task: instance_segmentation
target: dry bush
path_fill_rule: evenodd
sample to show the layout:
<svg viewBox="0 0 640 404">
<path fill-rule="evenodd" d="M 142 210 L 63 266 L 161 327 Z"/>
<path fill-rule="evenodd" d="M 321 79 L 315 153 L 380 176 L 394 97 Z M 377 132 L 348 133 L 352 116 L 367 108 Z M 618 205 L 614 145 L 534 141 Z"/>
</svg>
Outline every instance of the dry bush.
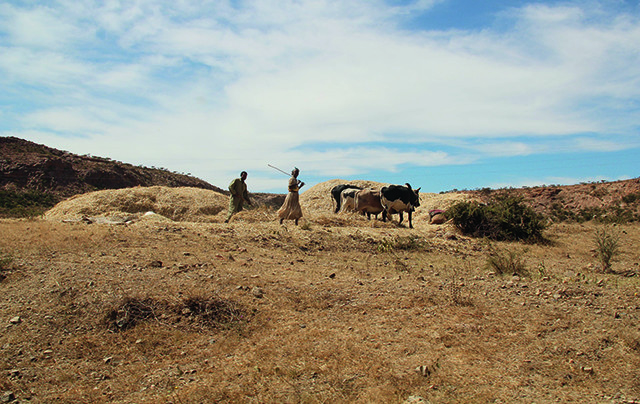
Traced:
<svg viewBox="0 0 640 404">
<path fill-rule="evenodd" d="M 184 315 L 188 315 L 193 321 L 193 323 L 201 327 L 216 328 L 228 328 L 239 324 L 249 320 L 249 316 L 236 302 L 226 299 L 204 296 L 190 296 L 181 302 L 177 308 L 180 313 Z"/>
<path fill-rule="evenodd" d="M 450 272 L 447 286 L 448 298 L 451 303 L 458 306 L 473 306 L 473 301 L 469 291 L 465 287 L 464 271 L 457 267 L 453 267 Z"/>
<path fill-rule="evenodd" d="M 107 329 L 114 332 L 125 331 L 136 326 L 140 323 L 152 319 L 156 319 L 159 314 L 167 310 L 166 304 L 150 298 L 141 298 L 125 297 L 123 301 L 114 308 L 107 310 L 104 321 Z"/>
<path fill-rule="evenodd" d="M 104 323 L 109 331 L 116 332 L 126 331 L 144 322 L 153 321 L 174 326 L 187 323 L 189 327 L 201 329 L 222 329 L 237 326 L 248 321 L 250 316 L 236 303 L 228 299 L 201 295 L 193 295 L 171 304 L 163 300 L 146 297 L 124 297 L 115 307 L 108 309 L 104 317 Z"/>
</svg>

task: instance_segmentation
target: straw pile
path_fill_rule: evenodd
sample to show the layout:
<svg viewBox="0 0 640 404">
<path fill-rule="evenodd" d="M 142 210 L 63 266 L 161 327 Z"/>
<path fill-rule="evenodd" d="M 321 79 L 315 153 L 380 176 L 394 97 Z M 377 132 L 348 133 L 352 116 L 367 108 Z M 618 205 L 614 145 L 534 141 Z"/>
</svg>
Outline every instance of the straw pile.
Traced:
<svg viewBox="0 0 640 404">
<path fill-rule="evenodd" d="M 152 218 L 157 220 L 159 216 L 175 221 L 212 222 L 221 221 L 228 206 L 229 197 L 217 192 L 198 188 L 184 187 L 175 188 L 159 186 L 97 191 L 74 196 L 61 202 L 44 214 L 45 219 L 57 221 L 74 221 L 89 218 L 103 218 L 105 222 L 129 221 L 143 218 Z M 153 211 L 155 215 L 144 215 Z M 101 220 L 92 220 L 98 222 Z"/>
<path fill-rule="evenodd" d="M 333 206 L 330 194 L 331 189 L 337 185 L 342 184 L 350 184 L 366 188 L 370 188 L 378 190 L 390 184 L 364 180 L 354 180 L 350 181 L 334 179 L 315 185 L 300 195 L 301 204 L 304 213 L 311 213 L 332 212 Z M 440 209 L 445 210 L 457 202 L 467 200 L 473 199 L 472 195 L 460 193 L 445 193 L 447 194 L 425 193 L 420 192 L 420 201 L 421 205 L 415 210 L 414 217 L 418 217 L 423 214 L 428 214 L 429 210 L 436 209 Z"/>
<path fill-rule="evenodd" d="M 220 223 L 225 219 L 229 201 L 229 197 L 214 191 L 197 188 L 182 187 L 176 188 L 153 186 L 97 191 L 75 196 L 59 203 L 44 215 L 45 219 L 56 221 L 74 221 L 89 220 L 94 223 L 121 223 L 139 220 Z M 352 213 L 333 214 L 334 207 L 330 191 L 335 185 L 347 183 L 365 188 L 379 189 L 390 184 L 364 180 L 349 181 L 334 179 L 316 185 L 301 193 L 300 200 L 305 220 L 328 226 L 371 226 L 365 217 Z M 441 194 L 421 193 L 421 206 L 417 208 L 414 214 L 414 222 L 428 221 L 428 212 L 432 209 L 446 209 L 458 201 L 469 199 L 471 195 L 454 193 Z M 269 222 L 277 219 L 274 208 L 267 206 L 257 206 L 234 215 L 234 222 L 244 223 Z"/>
</svg>

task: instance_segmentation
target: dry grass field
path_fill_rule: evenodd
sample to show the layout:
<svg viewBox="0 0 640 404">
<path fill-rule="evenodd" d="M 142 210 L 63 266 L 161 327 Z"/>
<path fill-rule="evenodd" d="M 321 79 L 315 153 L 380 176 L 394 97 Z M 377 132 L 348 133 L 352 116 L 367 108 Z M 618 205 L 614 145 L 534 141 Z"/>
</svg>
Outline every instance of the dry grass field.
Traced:
<svg viewBox="0 0 640 404">
<path fill-rule="evenodd" d="M 227 199 L 211 191 L 154 187 L 92 193 L 62 202 L 42 218 L 29 220 L 5 219 L 0 221 L 1 296 L 0 303 L 0 394 L 6 402 L 55 403 L 405 403 L 545 403 L 549 402 L 640 403 L 640 325 L 639 266 L 640 224 L 617 226 L 621 249 L 610 274 L 600 271 L 594 252 L 594 234 L 602 224 L 552 224 L 546 231 L 547 244 L 501 243 L 463 237 L 449 225 L 428 225 L 428 209 L 447 207 L 465 194 L 421 194 L 422 205 L 414 216 L 414 230 L 394 222 L 382 223 L 349 213 L 333 214 L 328 194 L 334 180 L 314 187 L 300 195 L 305 216 L 297 227 L 290 221 L 279 226 L 274 211 L 263 207 L 241 212 L 224 225 Z M 525 264 L 526 273 L 498 275 L 486 265 L 491 250 L 514 251 Z"/>
</svg>

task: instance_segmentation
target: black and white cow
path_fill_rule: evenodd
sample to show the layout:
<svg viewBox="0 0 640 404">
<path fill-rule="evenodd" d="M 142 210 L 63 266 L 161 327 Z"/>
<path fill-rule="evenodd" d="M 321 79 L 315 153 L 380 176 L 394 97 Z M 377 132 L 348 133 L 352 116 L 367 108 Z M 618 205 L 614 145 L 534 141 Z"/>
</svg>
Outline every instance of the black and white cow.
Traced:
<svg viewBox="0 0 640 404">
<path fill-rule="evenodd" d="M 391 221 L 391 215 L 395 213 L 399 213 L 400 219 L 398 224 L 401 224 L 403 220 L 403 212 L 407 212 L 409 220 L 409 227 L 413 229 L 412 222 L 412 213 L 416 207 L 420 206 L 419 195 L 420 188 L 413 190 L 410 185 L 406 182 L 405 186 L 399 185 L 389 185 L 391 186 L 381 188 L 381 203 L 384 208 L 383 217 L 383 221 L 386 221 L 387 215 Z"/>
<path fill-rule="evenodd" d="M 332 200 L 335 201 L 335 208 L 334 213 L 338 213 L 341 208 L 341 193 L 346 189 L 354 189 L 359 190 L 363 188 L 354 185 L 348 184 L 339 184 L 332 188 L 330 192 L 332 197 Z"/>
</svg>

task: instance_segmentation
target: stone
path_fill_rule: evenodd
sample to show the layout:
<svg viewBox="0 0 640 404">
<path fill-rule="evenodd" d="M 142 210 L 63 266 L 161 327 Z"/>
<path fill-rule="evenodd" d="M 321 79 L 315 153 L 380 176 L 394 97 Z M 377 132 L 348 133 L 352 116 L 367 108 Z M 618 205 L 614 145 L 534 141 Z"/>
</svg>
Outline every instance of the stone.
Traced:
<svg viewBox="0 0 640 404">
<path fill-rule="evenodd" d="M 415 372 L 424 377 L 428 377 L 431 373 L 431 371 L 430 367 L 425 365 L 422 365 L 415 368 Z"/>
<path fill-rule="evenodd" d="M 405 404 L 429 404 L 429 401 L 420 396 L 410 396 L 402 403 Z"/>
<path fill-rule="evenodd" d="M 264 295 L 264 291 L 259 287 L 254 287 L 251 292 L 257 298 L 262 298 Z"/>
<path fill-rule="evenodd" d="M 22 320 L 20 316 L 16 316 L 12 318 L 8 321 L 12 324 L 18 324 L 22 322 Z"/>
<path fill-rule="evenodd" d="M 11 391 L 7 391 L 5 392 L 4 392 L 1 398 L 1 402 L 4 403 L 8 403 L 12 402 L 16 400 L 16 398 L 13 392 Z"/>
<path fill-rule="evenodd" d="M 430 220 L 430 224 L 437 224 L 435 225 L 443 224 L 445 223 L 447 219 L 446 218 L 444 215 L 445 214 L 440 213 L 433 216 Z"/>
</svg>

